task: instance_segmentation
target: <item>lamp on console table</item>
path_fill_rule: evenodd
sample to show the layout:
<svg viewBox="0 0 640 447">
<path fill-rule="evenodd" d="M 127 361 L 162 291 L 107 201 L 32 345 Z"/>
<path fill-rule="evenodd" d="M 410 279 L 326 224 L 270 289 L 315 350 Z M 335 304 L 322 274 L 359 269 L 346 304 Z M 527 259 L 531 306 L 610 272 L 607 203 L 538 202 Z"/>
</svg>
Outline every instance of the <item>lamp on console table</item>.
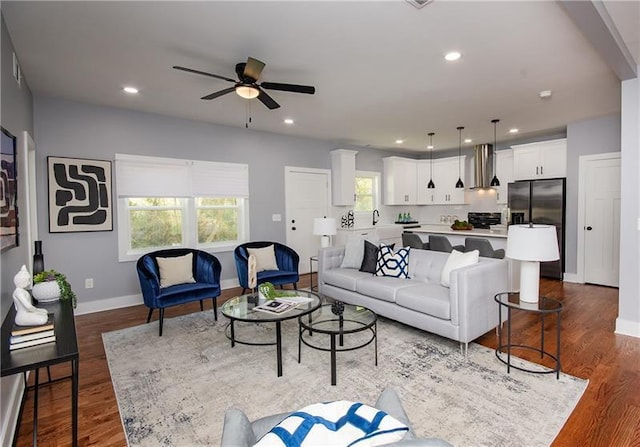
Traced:
<svg viewBox="0 0 640 447">
<path fill-rule="evenodd" d="M 539 298 L 539 282 L 540 262 L 559 260 L 559 250 L 555 225 L 510 225 L 508 231 L 506 257 L 521 261 L 520 274 L 520 301 L 530 303 L 537 303 Z"/>
<path fill-rule="evenodd" d="M 316 235 L 322 236 L 321 241 L 321 247 L 325 248 L 330 246 L 330 236 L 337 234 L 336 223 L 336 218 L 327 218 L 326 216 L 322 218 L 315 218 L 313 228 L 313 234 Z"/>
</svg>

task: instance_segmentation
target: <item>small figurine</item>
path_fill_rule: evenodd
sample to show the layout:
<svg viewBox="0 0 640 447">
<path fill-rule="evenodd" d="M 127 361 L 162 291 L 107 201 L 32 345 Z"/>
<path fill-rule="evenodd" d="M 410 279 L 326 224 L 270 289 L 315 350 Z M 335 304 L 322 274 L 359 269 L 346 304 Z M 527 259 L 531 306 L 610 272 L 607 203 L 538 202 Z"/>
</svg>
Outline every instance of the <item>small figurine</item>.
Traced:
<svg viewBox="0 0 640 447">
<path fill-rule="evenodd" d="M 45 324 L 48 319 L 47 310 L 37 308 L 31 304 L 31 296 L 27 289 L 31 283 L 31 276 L 24 265 L 14 277 L 14 284 L 16 287 L 12 296 L 14 301 L 14 305 L 16 309 L 15 324 L 22 326 L 35 326 Z"/>
</svg>

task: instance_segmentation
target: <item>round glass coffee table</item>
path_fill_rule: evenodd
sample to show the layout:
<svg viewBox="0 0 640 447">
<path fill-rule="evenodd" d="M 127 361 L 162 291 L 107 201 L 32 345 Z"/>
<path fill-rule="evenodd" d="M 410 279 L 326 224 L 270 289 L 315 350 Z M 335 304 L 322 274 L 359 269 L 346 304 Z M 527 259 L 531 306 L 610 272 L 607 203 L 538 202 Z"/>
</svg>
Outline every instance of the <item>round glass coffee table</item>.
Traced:
<svg viewBox="0 0 640 447">
<path fill-rule="evenodd" d="M 299 290 L 295 292 L 295 297 L 290 298 L 299 297 L 310 300 L 299 304 L 294 308 L 287 310 L 280 314 L 274 314 L 254 309 L 258 305 L 264 303 L 264 301 L 259 300 L 257 294 L 248 294 L 232 298 L 226 301 L 221 307 L 221 313 L 230 320 L 225 330 L 225 335 L 230 339 L 232 348 L 236 343 L 257 346 L 272 345 L 276 345 L 277 357 L 277 375 L 282 377 L 282 355 L 281 322 L 287 320 L 301 317 L 309 314 L 320 307 L 321 303 L 320 298 L 317 294 L 311 292 Z M 275 342 L 271 341 L 265 342 L 251 341 L 241 340 L 236 337 L 235 321 L 254 323 L 267 323 L 274 322 L 276 327 L 276 338 Z M 287 297 L 283 297 L 281 301 L 285 301 Z"/>
<path fill-rule="evenodd" d="M 364 307 L 337 302 L 333 304 L 325 304 L 310 314 L 308 320 L 299 319 L 298 363 L 301 361 L 301 345 L 304 344 L 314 349 L 331 352 L 331 385 L 336 385 L 337 381 L 336 364 L 336 353 L 360 349 L 374 342 L 375 358 L 375 365 L 378 365 L 377 338 L 377 315 L 372 311 Z M 325 345 L 327 340 L 317 336 L 313 338 L 313 334 L 326 334 L 330 336 L 329 345 Z M 369 332 L 361 337 L 355 337 L 354 333 Z M 344 342 L 347 335 L 347 343 Z"/>
</svg>

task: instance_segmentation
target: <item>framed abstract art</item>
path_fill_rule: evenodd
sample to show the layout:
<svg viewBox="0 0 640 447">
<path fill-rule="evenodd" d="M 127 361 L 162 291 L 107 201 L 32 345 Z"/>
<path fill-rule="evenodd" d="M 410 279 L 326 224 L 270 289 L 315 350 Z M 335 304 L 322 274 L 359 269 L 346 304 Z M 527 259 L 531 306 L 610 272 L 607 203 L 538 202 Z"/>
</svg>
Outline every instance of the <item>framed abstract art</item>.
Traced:
<svg viewBox="0 0 640 447">
<path fill-rule="evenodd" d="M 109 231 L 113 230 L 112 213 L 111 174 L 111 161 L 56 157 L 47 157 L 48 172 L 49 226 L 50 233 L 75 232 Z"/>
<path fill-rule="evenodd" d="M 17 188 L 16 145 L 16 137 L 3 128 L 1 128 L 0 153 L 0 251 L 4 251 L 19 245 L 18 225 Z"/>
</svg>

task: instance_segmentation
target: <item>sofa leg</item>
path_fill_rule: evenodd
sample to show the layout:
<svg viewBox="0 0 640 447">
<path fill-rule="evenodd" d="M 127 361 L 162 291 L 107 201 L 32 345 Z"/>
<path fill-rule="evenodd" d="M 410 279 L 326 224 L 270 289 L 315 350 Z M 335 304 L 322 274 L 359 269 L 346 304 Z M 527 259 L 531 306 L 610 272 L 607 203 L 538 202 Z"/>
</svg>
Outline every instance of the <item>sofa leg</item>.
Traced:
<svg viewBox="0 0 640 447">
<path fill-rule="evenodd" d="M 213 306 L 214 316 L 214 320 L 217 321 L 217 300 L 214 296 L 214 298 L 212 298 Z"/>
<path fill-rule="evenodd" d="M 159 323 L 159 336 L 162 336 L 163 328 L 164 310 L 164 308 L 160 308 L 159 310 L 160 314 Z"/>
<path fill-rule="evenodd" d="M 461 353 L 464 357 L 466 360 L 468 357 L 468 342 L 466 343 L 460 342 L 460 347 Z"/>
<path fill-rule="evenodd" d="M 204 309 L 203 300 L 200 300 L 200 311 L 203 311 Z"/>
<path fill-rule="evenodd" d="M 148 323 L 152 320 L 151 319 L 153 311 L 153 308 L 150 308 L 148 313 L 148 317 L 146 323 Z"/>
<path fill-rule="evenodd" d="M 241 294 L 242 295 L 244 295 L 245 294 L 247 289 L 243 287 Z"/>
</svg>

